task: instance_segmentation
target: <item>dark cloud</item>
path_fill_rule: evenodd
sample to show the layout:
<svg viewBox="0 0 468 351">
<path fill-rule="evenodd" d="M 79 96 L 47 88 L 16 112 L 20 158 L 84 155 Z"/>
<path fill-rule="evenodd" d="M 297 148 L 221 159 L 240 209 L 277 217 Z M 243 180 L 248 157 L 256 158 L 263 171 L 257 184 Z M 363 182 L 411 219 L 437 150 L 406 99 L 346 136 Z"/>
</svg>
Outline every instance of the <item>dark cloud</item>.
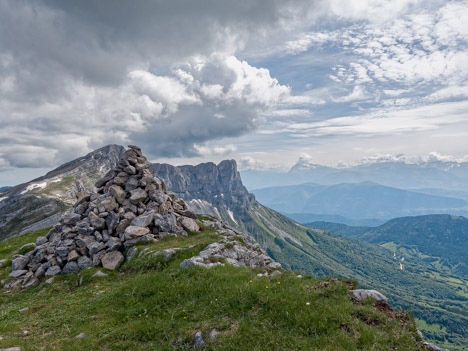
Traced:
<svg viewBox="0 0 468 351">
<path fill-rule="evenodd" d="M 311 2 L 270 0 L 251 1 L 189 0 L 165 1 L 44 1 L 9 0 L 0 2 L 0 77 L 0 138 L 5 141 L 0 148 L 1 168 L 51 166 L 106 143 L 144 143 L 154 155 L 176 156 L 198 154 L 202 143 L 210 140 L 239 135 L 255 128 L 262 113 L 273 107 L 287 91 L 264 70 L 259 70 L 230 56 L 237 53 L 248 43 L 259 41 L 279 31 L 286 22 L 289 27 L 304 13 L 301 8 L 309 6 Z M 48 155 L 34 158 L 35 151 Z M 255 89 L 263 89 L 258 95 Z"/>
</svg>

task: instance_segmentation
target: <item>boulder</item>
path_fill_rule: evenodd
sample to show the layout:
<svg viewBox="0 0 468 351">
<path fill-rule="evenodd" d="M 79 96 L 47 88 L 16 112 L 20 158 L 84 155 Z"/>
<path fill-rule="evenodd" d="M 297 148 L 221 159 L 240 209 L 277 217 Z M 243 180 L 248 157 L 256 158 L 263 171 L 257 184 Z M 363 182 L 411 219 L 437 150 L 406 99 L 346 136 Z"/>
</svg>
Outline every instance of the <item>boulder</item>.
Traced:
<svg viewBox="0 0 468 351">
<path fill-rule="evenodd" d="M 148 195 L 146 191 L 140 188 L 136 188 L 138 189 L 131 190 L 130 193 L 131 194 L 130 199 L 131 203 L 136 205 L 137 204 L 144 201 L 148 198 Z"/>
<path fill-rule="evenodd" d="M 93 212 L 90 212 L 88 218 L 91 224 L 96 230 L 100 230 L 104 229 L 106 223 L 105 219 L 101 218 Z"/>
<path fill-rule="evenodd" d="M 375 290 L 357 289 L 352 291 L 354 297 L 359 301 L 360 301 L 364 300 L 368 298 L 372 298 L 376 300 L 376 302 L 387 302 L 388 298 L 379 292 Z"/>
<path fill-rule="evenodd" d="M 116 185 L 112 185 L 109 189 L 110 192 L 117 202 L 122 205 L 126 197 L 126 194 L 124 190 L 120 186 Z"/>
<path fill-rule="evenodd" d="M 150 232 L 148 228 L 144 227 L 134 226 L 130 226 L 126 228 L 125 233 L 125 237 L 129 239 L 131 238 L 144 236 Z"/>
<path fill-rule="evenodd" d="M 111 270 L 115 270 L 116 269 L 122 264 L 124 260 L 124 256 L 118 251 L 113 251 L 105 254 L 101 261 L 102 263 L 103 268 Z"/>
<path fill-rule="evenodd" d="M 29 262 L 30 258 L 27 256 L 20 255 L 12 260 L 12 270 L 13 272 L 17 270 L 22 270 L 26 267 Z"/>
<path fill-rule="evenodd" d="M 191 218 L 185 217 L 184 216 L 180 222 L 183 228 L 186 230 L 195 232 L 200 230 L 200 228 L 195 220 Z"/>
</svg>

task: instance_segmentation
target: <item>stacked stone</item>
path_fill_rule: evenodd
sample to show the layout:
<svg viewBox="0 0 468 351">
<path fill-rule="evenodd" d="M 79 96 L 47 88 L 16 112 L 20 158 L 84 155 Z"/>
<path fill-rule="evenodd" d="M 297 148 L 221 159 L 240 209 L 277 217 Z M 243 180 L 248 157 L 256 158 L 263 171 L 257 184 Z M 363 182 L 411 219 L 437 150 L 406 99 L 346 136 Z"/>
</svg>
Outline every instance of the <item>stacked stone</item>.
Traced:
<svg viewBox="0 0 468 351">
<path fill-rule="evenodd" d="M 123 155 L 116 168 L 110 171 L 95 184 L 97 192 L 92 194 L 84 193 L 71 210 L 64 214 L 59 223 L 55 225 L 45 237 L 39 237 L 29 252 L 24 255 L 15 255 L 12 259 L 12 272 L 9 277 L 16 278 L 5 286 L 11 288 L 37 286 L 43 276 L 51 277 L 61 273 L 76 273 L 83 269 L 102 264 L 105 269 L 116 269 L 123 262 L 125 249 L 140 242 L 146 242 L 159 239 L 169 235 L 186 235 L 186 230 L 199 231 L 195 216 L 187 207 L 184 201 L 178 198 L 176 194 L 168 193 L 163 181 L 155 176 L 149 169 L 150 164 L 143 155 L 139 147 L 130 145 L 128 150 Z"/>
</svg>

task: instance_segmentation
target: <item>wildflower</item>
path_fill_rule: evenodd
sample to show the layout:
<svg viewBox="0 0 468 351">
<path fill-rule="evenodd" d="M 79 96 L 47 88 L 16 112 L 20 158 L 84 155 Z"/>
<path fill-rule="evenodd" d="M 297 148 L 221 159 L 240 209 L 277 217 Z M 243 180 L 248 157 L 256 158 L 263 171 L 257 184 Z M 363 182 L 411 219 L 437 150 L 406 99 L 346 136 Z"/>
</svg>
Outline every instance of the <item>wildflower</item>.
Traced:
<svg viewBox="0 0 468 351">
<path fill-rule="evenodd" d="M 310 304 L 310 302 L 306 302 L 306 305 L 309 306 Z"/>
<path fill-rule="evenodd" d="M 183 308 L 182 312 L 186 312 L 185 308 L 184 310 Z"/>
<path fill-rule="evenodd" d="M 266 289 L 268 289 L 269 288 L 267 284 Z"/>
<path fill-rule="evenodd" d="M 188 319 L 186 318 L 188 317 L 184 316 L 184 320 Z"/>
<path fill-rule="evenodd" d="M 40 323 L 36 321 L 36 322 L 33 323 L 33 326 L 36 326 Z"/>
<path fill-rule="evenodd" d="M 278 280 L 277 284 L 280 285 L 281 284 Z"/>
<path fill-rule="evenodd" d="M 249 282 L 252 283 L 254 281 L 250 280 Z"/>
</svg>

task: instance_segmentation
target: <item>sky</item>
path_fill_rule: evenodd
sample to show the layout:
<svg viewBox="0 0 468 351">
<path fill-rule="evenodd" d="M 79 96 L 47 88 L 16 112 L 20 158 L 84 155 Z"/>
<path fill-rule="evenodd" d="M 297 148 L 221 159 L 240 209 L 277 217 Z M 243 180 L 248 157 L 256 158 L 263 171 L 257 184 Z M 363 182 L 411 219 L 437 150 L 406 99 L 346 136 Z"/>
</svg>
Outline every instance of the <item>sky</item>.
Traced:
<svg viewBox="0 0 468 351">
<path fill-rule="evenodd" d="M 227 0 L 53 1 L 4 0 L 0 2 L 0 186 L 17 184 L 42 175 L 49 170 L 107 144 L 138 144 L 151 161 L 183 164 L 236 159 L 242 169 L 287 169 L 299 160 L 328 165 L 354 164 L 366 160 L 408 157 L 421 158 L 439 154 L 444 159 L 466 160 L 468 125 L 468 1 L 410 0 L 306 0 Z"/>
</svg>

